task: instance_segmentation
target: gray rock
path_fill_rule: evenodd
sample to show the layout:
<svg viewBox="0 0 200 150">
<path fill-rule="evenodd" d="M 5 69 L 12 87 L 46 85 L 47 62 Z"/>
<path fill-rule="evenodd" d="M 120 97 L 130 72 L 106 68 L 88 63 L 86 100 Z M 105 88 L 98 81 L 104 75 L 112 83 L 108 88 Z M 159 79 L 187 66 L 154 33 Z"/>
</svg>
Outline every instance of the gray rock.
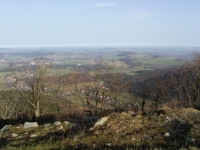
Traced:
<svg viewBox="0 0 200 150">
<path fill-rule="evenodd" d="M 89 130 L 90 132 L 94 130 L 94 128 L 90 128 Z"/>
<path fill-rule="evenodd" d="M 100 118 L 95 124 L 95 128 L 97 126 L 103 125 L 108 119 L 108 117 L 104 117 Z"/>
<path fill-rule="evenodd" d="M 56 132 L 62 130 L 63 130 L 63 126 L 62 125 L 58 125 L 54 127 L 54 128 Z"/>
<path fill-rule="evenodd" d="M 30 138 L 34 138 L 38 136 L 39 135 L 33 134 L 32 135 L 31 133 Z"/>
<path fill-rule="evenodd" d="M 45 124 L 44 127 L 50 127 L 52 125 L 50 124 Z"/>
<path fill-rule="evenodd" d="M 28 135 L 28 132 L 23 131 L 17 134 L 21 135 Z"/>
<path fill-rule="evenodd" d="M 63 124 L 66 125 L 70 125 L 70 122 L 66 121 L 64 121 Z"/>
<path fill-rule="evenodd" d="M 33 128 L 38 127 L 38 123 L 36 122 L 25 122 L 24 125 L 24 129 L 31 128 Z"/>
<path fill-rule="evenodd" d="M 63 124 L 59 121 L 55 121 L 54 123 L 54 127 L 55 126 Z"/>
<path fill-rule="evenodd" d="M 170 137 L 170 133 L 167 132 L 163 135 L 166 137 Z"/>
<path fill-rule="evenodd" d="M 11 134 L 11 138 L 19 137 L 18 136 L 18 134 L 12 133 Z"/>
<path fill-rule="evenodd" d="M 104 146 L 110 147 L 111 145 L 112 144 L 107 142 L 103 144 L 106 145 Z"/>
<path fill-rule="evenodd" d="M 17 127 L 17 129 L 23 128 L 23 124 L 19 124 Z"/>
<path fill-rule="evenodd" d="M 170 122 L 172 120 L 170 118 L 166 116 L 166 118 L 165 119 Z"/>
</svg>

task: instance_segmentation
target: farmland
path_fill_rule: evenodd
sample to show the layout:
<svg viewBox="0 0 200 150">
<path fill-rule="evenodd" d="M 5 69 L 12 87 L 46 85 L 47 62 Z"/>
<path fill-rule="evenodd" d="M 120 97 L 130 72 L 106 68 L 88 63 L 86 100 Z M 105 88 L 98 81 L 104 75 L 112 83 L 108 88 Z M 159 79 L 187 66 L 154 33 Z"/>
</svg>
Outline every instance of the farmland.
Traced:
<svg viewBox="0 0 200 150">
<path fill-rule="evenodd" d="M 9 67 L 10 69 L 9 63 L 13 61 L 13 67 L 18 68 L 24 66 L 29 66 L 34 64 L 34 59 L 38 57 L 43 57 L 47 59 L 53 63 L 54 67 L 51 73 L 54 74 L 63 74 L 68 73 L 77 69 L 86 70 L 93 67 L 98 61 L 102 61 L 106 65 L 113 66 L 116 73 L 116 71 L 130 75 L 135 75 L 138 71 L 145 70 L 153 70 L 157 68 L 161 68 L 175 65 L 179 65 L 183 64 L 186 60 L 190 58 L 192 54 L 191 48 L 183 47 L 130 47 L 113 47 L 109 48 L 97 47 L 70 47 L 54 48 L 50 48 L 18 48 L 6 49 L 6 51 L 0 49 L 1 56 L 0 69 L 0 76 L 2 77 L 10 73 Z"/>
</svg>

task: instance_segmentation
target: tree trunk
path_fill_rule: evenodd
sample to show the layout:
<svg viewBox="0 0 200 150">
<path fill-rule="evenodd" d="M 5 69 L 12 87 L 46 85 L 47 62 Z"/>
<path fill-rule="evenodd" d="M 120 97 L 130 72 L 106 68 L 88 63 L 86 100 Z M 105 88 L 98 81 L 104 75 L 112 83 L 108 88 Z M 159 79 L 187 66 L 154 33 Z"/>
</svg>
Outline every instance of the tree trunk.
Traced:
<svg viewBox="0 0 200 150">
<path fill-rule="evenodd" d="M 39 101 L 37 101 L 36 104 L 35 111 L 35 115 L 36 119 L 40 117 L 40 110 Z"/>
<path fill-rule="evenodd" d="M 142 112 L 144 112 L 144 108 L 146 100 L 145 99 L 145 93 L 143 91 L 142 100 L 143 98 L 142 105 Z"/>
<path fill-rule="evenodd" d="M 182 106 L 182 90 L 180 90 L 179 93 L 179 108 L 183 107 Z"/>
</svg>

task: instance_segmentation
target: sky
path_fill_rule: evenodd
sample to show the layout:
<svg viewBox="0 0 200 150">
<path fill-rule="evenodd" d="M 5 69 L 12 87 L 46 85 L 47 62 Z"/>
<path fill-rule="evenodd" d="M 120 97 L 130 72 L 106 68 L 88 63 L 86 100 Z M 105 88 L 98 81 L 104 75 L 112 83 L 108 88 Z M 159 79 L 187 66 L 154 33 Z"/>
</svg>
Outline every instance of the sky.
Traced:
<svg viewBox="0 0 200 150">
<path fill-rule="evenodd" d="M 57 46 L 200 46 L 200 0 L 0 0 L 0 47 L 34 47 Z"/>
</svg>

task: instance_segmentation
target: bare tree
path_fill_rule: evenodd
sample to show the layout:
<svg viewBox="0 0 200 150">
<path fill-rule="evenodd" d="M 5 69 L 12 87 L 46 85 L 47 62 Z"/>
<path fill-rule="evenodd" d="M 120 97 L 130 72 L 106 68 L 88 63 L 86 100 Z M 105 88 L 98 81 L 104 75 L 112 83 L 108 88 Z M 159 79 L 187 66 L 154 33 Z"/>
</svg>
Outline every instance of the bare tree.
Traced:
<svg viewBox="0 0 200 150">
<path fill-rule="evenodd" d="M 91 77 L 90 81 L 84 81 L 84 79 L 82 79 L 86 76 L 80 76 L 84 74 L 85 73 L 70 73 L 69 76 L 71 83 L 73 86 L 77 96 L 78 96 L 78 99 L 81 100 L 82 104 L 84 107 L 85 112 L 89 112 L 91 116 L 92 115 L 97 114 L 99 109 L 101 109 L 102 112 L 105 108 L 105 96 L 108 90 L 108 89 L 104 87 L 103 79 L 104 79 L 110 68 L 110 67 L 105 65 L 102 60 L 99 60 L 94 67 L 94 70 L 92 70 L 89 76 Z"/>
<path fill-rule="evenodd" d="M 21 104 L 19 97 L 19 92 L 15 90 L 11 90 L 13 89 L 9 90 L 2 90 L 0 93 L 0 117 L 6 120 L 7 119 L 19 117 L 17 116 L 17 112 L 20 108 L 20 104 Z"/>
<path fill-rule="evenodd" d="M 175 67 L 173 70 L 171 78 L 171 81 L 173 89 L 175 89 L 176 93 L 177 91 L 178 99 L 177 97 L 178 101 L 178 106 L 181 107 L 182 107 L 182 101 L 183 97 L 182 99 L 184 87 L 184 77 L 185 75 L 183 70 L 182 67 Z"/>
<path fill-rule="evenodd" d="M 190 68 L 188 72 L 188 80 L 192 89 L 193 93 L 193 100 L 196 105 L 199 105 L 200 93 L 200 55 L 199 53 L 195 53 L 194 56 L 193 60 L 190 62 L 189 67 Z"/>
<path fill-rule="evenodd" d="M 57 81 L 49 80 L 52 78 L 48 77 L 49 70 L 52 66 L 53 65 L 48 62 L 47 62 L 41 58 L 42 59 L 37 59 L 35 62 L 35 70 L 25 70 L 23 75 L 25 76 L 23 77 L 22 78 L 22 74 L 17 74 L 16 77 L 16 88 L 20 88 L 21 93 L 24 100 L 29 104 L 31 110 L 32 109 L 33 110 L 33 114 L 34 118 L 36 118 L 40 117 L 41 113 L 41 105 L 43 102 L 47 102 L 49 103 L 45 103 L 46 107 L 49 107 L 52 101 L 52 96 L 57 94 L 57 93 L 60 88 L 60 84 L 58 79 Z M 56 101 L 55 99 L 54 103 Z"/>
<path fill-rule="evenodd" d="M 121 96 L 122 98 L 122 94 L 125 90 L 126 88 L 126 91 L 129 87 L 130 82 L 129 82 L 124 78 L 123 74 L 119 73 L 116 73 L 112 75 L 111 83 L 110 83 L 109 87 L 111 91 L 111 95 L 113 96 L 114 100 L 114 107 L 116 112 L 119 112 L 120 110 L 120 103 L 122 103 L 122 101 L 120 101 Z"/>
<path fill-rule="evenodd" d="M 92 74 L 94 81 L 94 86 L 93 90 L 95 102 L 95 114 L 97 114 L 98 110 L 98 104 L 100 101 L 101 107 L 101 111 L 104 110 L 105 106 L 105 95 L 107 91 L 108 93 L 108 89 L 105 88 L 103 84 L 103 81 L 110 70 L 113 69 L 112 66 L 106 65 L 104 64 L 102 59 L 100 59 L 97 63 L 97 64 L 94 71 L 93 70 Z"/>
</svg>

